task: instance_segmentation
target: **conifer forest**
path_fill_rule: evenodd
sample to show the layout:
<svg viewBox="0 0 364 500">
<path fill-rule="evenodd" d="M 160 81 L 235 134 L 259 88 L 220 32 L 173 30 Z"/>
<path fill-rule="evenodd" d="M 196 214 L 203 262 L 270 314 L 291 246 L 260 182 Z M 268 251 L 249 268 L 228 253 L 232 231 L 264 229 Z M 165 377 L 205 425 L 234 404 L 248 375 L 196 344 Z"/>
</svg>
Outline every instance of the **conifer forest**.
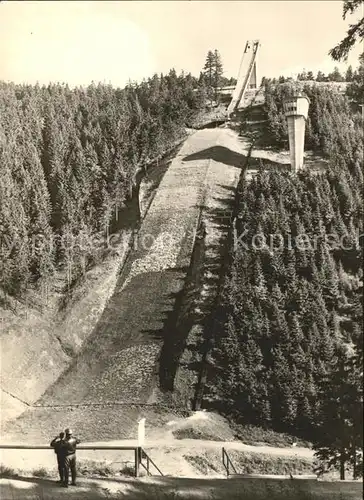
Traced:
<svg viewBox="0 0 364 500">
<path fill-rule="evenodd" d="M 1 260 L 0 288 L 6 295 L 17 296 L 28 287 L 50 280 L 56 270 L 67 267 L 73 282 L 95 261 L 96 255 L 93 251 L 80 250 L 79 241 L 96 233 L 105 234 L 130 196 L 137 171 L 156 158 L 160 157 L 185 136 L 185 126 L 202 106 L 204 98 L 203 92 L 193 92 L 197 81 L 190 75 L 178 75 L 172 69 L 168 75 L 155 76 L 139 85 L 131 84 L 122 90 L 101 84 L 71 90 L 67 85 L 53 84 L 46 86 L 17 85 L 1 82 L 0 87 L 0 161 L 2 172 L 0 179 L 0 197 L 2 201 L 0 210 Z M 61 245 L 64 240 L 75 241 L 73 245 Z M 72 247 L 72 256 L 63 248 Z"/>
<path fill-rule="evenodd" d="M 362 307 L 363 285 L 363 200 L 363 133 L 360 114 L 352 112 L 346 97 L 329 89 L 304 87 L 311 103 L 306 129 L 306 144 L 313 150 L 320 150 L 328 161 L 328 168 L 321 173 L 304 170 L 293 176 L 265 166 L 263 160 L 257 176 L 248 184 L 241 178 L 237 195 L 236 224 L 236 243 L 231 245 L 228 271 L 224 281 L 220 310 L 216 315 L 215 342 L 210 373 L 210 392 L 220 408 L 227 408 L 242 421 L 292 432 L 316 442 L 321 451 L 332 444 L 334 435 L 337 439 L 337 453 L 343 447 L 351 458 L 350 448 L 362 448 L 363 311 Z M 282 102 L 289 89 L 289 84 L 274 86 L 268 81 L 265 87 L 269 142 L 281 147 L 288 138 Z"/>
</svg>

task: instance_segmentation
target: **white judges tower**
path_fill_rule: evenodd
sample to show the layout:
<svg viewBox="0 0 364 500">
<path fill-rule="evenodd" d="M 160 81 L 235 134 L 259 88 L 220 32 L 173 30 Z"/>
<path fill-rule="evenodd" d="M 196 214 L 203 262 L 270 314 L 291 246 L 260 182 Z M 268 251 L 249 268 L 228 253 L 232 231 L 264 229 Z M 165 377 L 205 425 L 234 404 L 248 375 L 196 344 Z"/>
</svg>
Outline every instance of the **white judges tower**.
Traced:
<svg viewBox="0 0 364 500">
<path fill-rule="evenodd" d="M 304 141 L 305 135 L 305 125 L 308 114 L 309 105 L 310 101 L 306 95 L 299 91 L 297 91 L 290 97 L 285 99 L 284 104 L 284 109 L 287 120 L 289 140 L 290 156 L 291 168 L 294 173 L 303 168 Z"/>
</svg>

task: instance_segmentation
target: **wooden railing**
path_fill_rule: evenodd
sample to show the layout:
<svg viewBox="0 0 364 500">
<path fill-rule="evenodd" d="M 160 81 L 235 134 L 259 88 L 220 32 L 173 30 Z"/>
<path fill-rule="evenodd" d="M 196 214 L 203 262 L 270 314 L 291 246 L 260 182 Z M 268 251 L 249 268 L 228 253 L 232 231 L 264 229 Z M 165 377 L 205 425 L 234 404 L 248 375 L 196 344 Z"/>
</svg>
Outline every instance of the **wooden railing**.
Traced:
<svg viewBox="0 0 364 500">
<path fill-rule="evenodd" d="M 99 450 L 130 451 L 134 451 L 134 467 L 135 477 L 139 477 L 140 473 L 140 465 L 147 471 L 148 475 L 153 475 L 150 470 L 151 465 L 155 468 L 158 473 L 163 476 L 162 472 L 160 470 L 149 456 L 142 447 L 138 446 L 104 446 L 82 445 L 77 446 L 77 450 Z M 0 444 L 0 449 L 37 450 L 44 450 L 55 451 L 50 446 L 42 445 L 4 445 Z M 143 463 L 142 459 L 146 459 L 146 464 Z"/>
<path fill-rule="evenodd" d="M 227 476 L 231 475 L 231 471 L 230 473 L 231 469 L 235 475 L 237 472 L 234 465 L 231 460 L 227 452 L 223 446 L 222 451 L 222 459 L 223 465 L 227 473 Z"/>
<path fill-rule="evenodd" d="M 164 475 L 151 458 L 145 451 L 144 449 L 140 448 L 141 452 L 140 460 L 140 464 L 146 471 L 149 477 L 153 475 L 150 471 L 151 464 L 162 477 Z M 142 459 L 146 459 L 146 464 L 143 463 Z"/>
</svg>

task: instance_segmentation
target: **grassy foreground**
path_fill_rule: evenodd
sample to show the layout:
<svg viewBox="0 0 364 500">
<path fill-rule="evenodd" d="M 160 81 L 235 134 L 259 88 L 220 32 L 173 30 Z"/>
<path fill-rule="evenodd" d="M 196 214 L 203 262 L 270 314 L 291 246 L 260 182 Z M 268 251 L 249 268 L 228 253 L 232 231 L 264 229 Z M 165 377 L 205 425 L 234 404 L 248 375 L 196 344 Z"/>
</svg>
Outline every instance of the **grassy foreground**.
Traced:
<svg viewBox="0 0 364 500">
<path fill-rule="evenodd" d="M 359 500 L 362 496 L 362 484 L 347 482 L 322 482 L 306 480 L 244 479 L 188 479 L 163 477 L 139 480 L 127 479 L 116 481 L 99 480 L 91 481 L 80 480 L 79 487 L 64 489 L 60 488 L 53 482 L 43 479 L 36 480 L 30 479 L 23 479 L 10 485 L 4 479 L 0 480 L 2 500 L 18 500 L 29 499 L 56 500 L 66 498 L 81 500 L 96 500 L 101 498 L 116 499 L 151 500 L 170 500 L 174 499 L 195 500 L 241 500 L 293 500 Z"/>
</svg>

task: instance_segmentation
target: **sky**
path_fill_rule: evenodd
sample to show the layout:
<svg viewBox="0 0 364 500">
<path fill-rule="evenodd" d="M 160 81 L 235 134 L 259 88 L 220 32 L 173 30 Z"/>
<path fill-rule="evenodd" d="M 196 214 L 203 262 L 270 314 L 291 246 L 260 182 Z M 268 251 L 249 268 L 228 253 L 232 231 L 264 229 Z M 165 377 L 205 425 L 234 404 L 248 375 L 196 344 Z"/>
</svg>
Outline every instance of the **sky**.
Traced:
<svg viewBox="0 0 364 500">
<path fill-rule="evenodd" d="M 356 68 L 363 45 L 352 51 L 347 64 L 337 64 L 330 59 L 327 52 L 344 37 L 349 24 L 355 17 L 342 20 L 342 4 L 341 0 L 239 1 L 182 0 L 178 1 L 50 1 L 4 1 L 0 1 L 0 80 L 33 83 L 64 82 L 70 85 L 88 85 L 91 81 L 111 83 L 115 86 L 123 86 L 130 80 L 139 81 L 156 73 L 167 73 L 173 66 L 178 72 L 183 70 L 197 76 L 203 67 L 208 49 L 220 51 L 226 77 L 237 76 L 246 41 L 259 39 L 261 44 L 257 62 L 258 80 L 262 77 L 292 76 L 303 69 L 328 73 L 337 65 L 343 72 L 350 63 Z"/>
</svg>

